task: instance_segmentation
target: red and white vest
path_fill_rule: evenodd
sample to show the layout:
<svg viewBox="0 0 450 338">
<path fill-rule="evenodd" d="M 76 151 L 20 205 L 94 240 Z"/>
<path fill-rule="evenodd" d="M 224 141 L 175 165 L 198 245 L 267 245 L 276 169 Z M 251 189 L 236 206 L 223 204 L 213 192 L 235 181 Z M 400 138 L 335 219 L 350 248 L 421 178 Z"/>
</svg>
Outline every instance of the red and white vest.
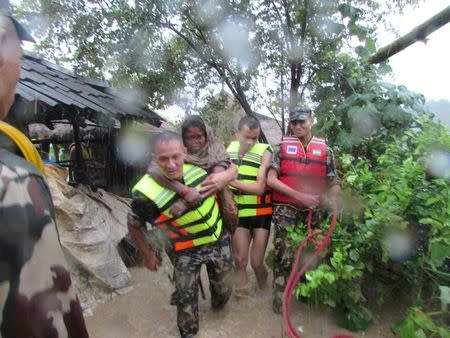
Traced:
<svg viewBox="0 0 450 338">
<path fill-rule="evenodd" d="M 299 191 L 315 194 L 320 194 L 326 189 L 327 183 L 327 146 L 324 139 L 313 137 L 305 150 L 304 147 L 297 137 L 292 135 L 287 135 L 282 138 L 280 147 L 281 153 L 281 159 L 279 176 L 279 180 L 293 189 Z M 298 202 L 285 195 L 278 192 L 274 191 L 272 195 L 272 202 L 275 204 L 288 204 L 298 208 Z"/>
</svg>

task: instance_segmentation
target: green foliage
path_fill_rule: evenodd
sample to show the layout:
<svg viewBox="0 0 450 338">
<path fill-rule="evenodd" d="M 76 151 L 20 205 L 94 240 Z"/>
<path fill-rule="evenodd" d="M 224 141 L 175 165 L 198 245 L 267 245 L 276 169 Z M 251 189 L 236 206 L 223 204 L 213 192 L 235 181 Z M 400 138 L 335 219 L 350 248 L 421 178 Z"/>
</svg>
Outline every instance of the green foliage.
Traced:
<svg viewBox="0 0 450 338">
<path fill-rule="evenodd" d="M 184 90 L 194 89 L 195 100 L 205 93 L 202 89 L 208 89 L 218 83 L 224 83 L 241 98 L 240 102 L 246 102 L 245 91 L 249 88 L 248 78 L 235 58 L 226 56 L 230 48 L 224 47 L 217 37 L 217 32 L 223 22 L 237 17 L 237 22 L 247 17 L 247 5 L 230 1 L 219 1 L 211 8 L 212 12 L 202 15 L 202 6 L 208 7 L 208 2 L 184 1 L 133 1 L 113 0 L 105 2 L 96 2 L 80 0 L 42 0 L 38 1 L 22 0 L 15 9 L 18 16 L 27 21 L 40 41 L 36 49 L 46 57 L 58 63 L 70 63 L 77 73 L 88 76 L 106 78 L 115 86 L 120 88 L 132 86 L 140 89 L 153 108 L 159 108 L 174 103 L 192 105 L 192 102 L 183 102 L 180 97 Z M 247 68 L 245 73 L 251 73 L 251 69 Z M 253 49 L 253 45 L 249 43 L 248 48 Z M 249 109 L 248 103 L 244 109 Z"/>
<path fill-rule="evenodd" d="M 366 65 L 361 65 L 349 60 L 347 65 L 342 71 L 342 79 L 336 79 L 335 86 L 329 89 L 329 93 L 316 92 L 315 97 L 321 103 L 315 111 L 319 117 L 319 122 L 315 127 L 316 134 L 325 135 L 331 144 L 337 145 L 335 149 L 337 153 L 350 153 L 356 158 L 377 159 L 379 155 L 383 153 L 386 145 L 390 144 L 395 139 L 401 136 L 404 130 L 412 125 L 417 117 L 425 113 L 424 104 L 425 100 L 423 96 L 412 93 L 402 86 L 396 86 L 378 81 L 377 70 Z M 340 99 L 339 93 L 345 93 L 345 100 Z"/>
<path fill-rule="evenodd" d="M 228 110 L 227 105 L 228 95 L 222 91 L 221 93 L 215 96 L 210 96 L 206 98 L 206 103 L 203 107 L 199 109 L 199 114 L 205 122 L 215 130 L 216 134 L 225 144 L 229 144 L 234 138 L 235 127 L 233 121 L 237 117 L 233 116 L 233 111 Z"/>
<path fill-rule="evenodd" d="M 355 57 L 362 61 L 376 49 L 375 30 L 384 19 L 384 14 L 400 10 L 421 0 L 401 0 L 381 6 L 377 0 L 333 1 L 324 0 L 301 2 L 291 0 L 279 2 L 265 0 L 245 1 L 212 0 L 198 1 L 135 1 L 113 0 L 100 2 L 79 0 L 21 0 L 15 10 L 18 16 L 27 21 L 40 41 L 36 49 L 54 62 L 71 64 L 77 73 L 89 76 L 105 78 L 118 88 L 133 86 L 141 89 L 149 104 L 156 109 L 178 101 L 183 91 L 193 89 L 193 101 L 203 97 L 208 90 L 217 85 L 225 85 L 239 101 L 245 111 L 258 110 L 261 106 L 272 107 L 275 99 L 280 97 L 280 88 L 261 85 L 266 79 L 272 82 L 280 76 L 291 78 L 289 92 L 291 104 L 300 100 L 321 105 L 320 110 L 329 114 L 351 91 L 352 82 L 357 81 L 358 63 L 353 61 Z M 244 32 L 242 40 L 230 45 L 220 33 L 225 23 L 241 28 L 236 33 Z M 361 43 L 350 53 L 342 53 L 342 49 L 355 36 Z M 387 67 L 383 65 L 373 70 L 381 72 Z"/>
<path fill-rule="evenodd" d="M 399 323 L 394 326 L 394 331 L 398 332 L 402 338 L 435 337 L 447 338 L 450 337 L 450 331 L 448 328 L 436 326 L 432 318 L 420 309 L 416 307 L 412 307 L 408 309 L 405 319 L 404 319 Z"/>
<path fill-rule="evenodd" d="M 219 127 L 220 121 L 218 114 L 218 112 L 222 110 L 226 107 L 226 103 L 227 97 L 225 93 L 222 93 L 216 97 L 212 96 L 207 98 L 205 106 L 199 109 L 199 114 L 205 122 L 213 128 L 216 129 Z"/>
<path fill-rule="evenodd" d="M 166 37 L 161 29 L 151 24 L 152 12 L 152 5 L 148 3 L 133 4 L 127 1 L 117 0 L 105 2 L 88 2 L 81 0 L 42 0 L 38 1 L 22 0 L 16 11 L 18 16 L 28 21 L 34 35 L 40 39 L 35 48 L 45 57 L 59 64 L 70 64 L 76 73 L 96 78 L 107 78 L 113 86 L 119 89 L 133 87 L 138 88 L 155 110 L 166 105 L 177 97 L 179 89 L 185 86 L 185 73 L 186 69 L 185 58 L 187 46 L 175 37 Z"/>
<path fill-rule="evenodd" d="M 376 282 L 392 289 L 412 292 L 416 297 L 416 303 L 424 308 L 435 308 L 437 297 L 433 296 L 439 291 L 443 310 L 447 308 L 450 258 L 450 178 L 432 176 L 428 170 L 435 149 L 450 153 L 450 135 L 448 129 L 432 121 L 427 115 L 402 126 L 409 119 L 403 119 L 397 131 L 389 129 L 395 136 L 379 130 L 383 137 L 376 135 L 360 140 L 359 147 L 364 147 L 364 152 L 359 149 L 352 154 L 343 152 L 339 157 L 343 176 L 343 203 L 342 217 L 334 232 L 330 250 L 333 254 L 329 261 L 306 274 L 307 283 L 298 285 L 297 295 L 305 296 L 343 310 L 342 324 L 353 331 L 365 328 L 373 317 L 365 306 L 364 291 Z M 426 336 L 445 332 L 436 325 L 433 330 L 419 310 L 410 310 L 399 332 L 405 337 L 412 337 L 416 334 Z M 305 228 L 297 227 L 290 230 L 292 239 L 301 240 Z M 397 95 L 413 103 L 416 99 L 399 89 Z M 367 144 L 376 148 L 376 152 L 370 150 Z M 376 97 L 370 97 L 371 102 L 377 101 Z"/>
<path fill-rule="evenodd" d="M 354 305 L 346 310 L 343 314 L 340 323 L 342 326 L 347 328 L 352 331 L 357 331 L 364 330 L 373 320 L 373 316 L 371 311 L 367 308 L 361 305 Z"/>
<path fill-rule="evenodd" d="M 309 297 L 316 302 L 320 302 L 328 305 L 332 307 L 339 307 L 342 313 L 341 324 L 353 331 L 364 329 L 372 320 L 372 315 L 368 309 L 361 305 L 364 298 L 362 294 L 360 285 L 356 283 L 347 284 L 351 281 L 358 279 L 362 276 L 364 268 L 364 264 L 358 260 L 359 254 L 355 249 L 347 253 L 338 250 L 334 252 L 329 264 L 322 264 L 316 269 L 306 273 L 307 284 L 300 285 L 296 292 L 297 296 Z M 346 263 L 348 259 L 350 264 Z"/>
</svg>

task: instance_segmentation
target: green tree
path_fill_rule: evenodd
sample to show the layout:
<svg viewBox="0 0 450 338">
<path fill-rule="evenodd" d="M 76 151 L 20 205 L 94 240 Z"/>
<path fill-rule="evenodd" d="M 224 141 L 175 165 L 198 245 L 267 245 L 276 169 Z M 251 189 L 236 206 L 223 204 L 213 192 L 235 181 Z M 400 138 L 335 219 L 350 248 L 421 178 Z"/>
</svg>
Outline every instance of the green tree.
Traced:
<svg viewBox="0 0 450 338">
<path fill-rule="evenodd" d="M 145 2 L 136 1 L 133 7 L 129 1 L 94 2 L 81 0 L 43 0 L 39 1 L 23 0 L 15 11 L 28 22 L 34 34 L 40 41 L 36 48 L 43 56 L 60 64 L 70 64 L 76 73 L 92 77 L 103 78 L 107 77 L 113 86 L 120 88 L 136 87 L 142 90 L 142 97 L 156 109 L 166 105 L 176 97 L 177 89 L 185 87 L 186 68 L 182 57 L 186 52 L 186 45 L 179 43 L 179 39 L 166 39 L 162 30 L 149 24 L 148 20 L 151 15 L 151 6 Z"/>
<path fill-rule="evenodd" d="M 29 26 L 40 28 L 42 39 L 39 49 L 51 57 L 72 63 L 77 71 L 90 75 L 108 75 L 115 84 L 130 83 L 143 89 L 155 108 L 172 102 L 181 88 L 195 88 L 194 96 L 202 96 L 202 89 L 224 84 L 228 88 L 248 115 L 266 106 L 272 107 L 275 98 L 281 97 L 280 88 L 273 85 L 273 81 L 262 87 L 263 80 L 289 77 L 290 106 L 302 101 L 321 106 L 319 111 L 328 114 L 338 102 L 350 94 L 352 89 L 347 80 L 353 66 L 361 64 L 354 59 L 365 57 L 375 50 L 374 32 L 384 14 L 410 4 L 415 4 L 419 0 L 402 0 L 382 6 L 376 0 L 334 1 L 321 0 L 287 1 L 235 1 L 217 0 L 187 1 L 133 1 L 115 0 L 94 3 L 82 0 L 23 0 L 19 11 L 34 24 Z M 356 37 L 361 45 L 354 48 L 348 42 Z"/>
<path fill-rule="evenodd" d="M 384 65 L 378 68 L 368 66 L 365 62 L 369 54 L 374 52 L 376 48 L 375 31 L 382 24 L 387 13 L 399 11 L 405 6 L 416 4 L 420 1 L 400 1 L 382 4 L 378 1 L 313 1 L 309 0 L 299 1 L 281 1 L 265 0 L 257 5 L 258 31 L 261 41 L 262 54 L 265 60 L 264 68 L 271 72 L 279 73 L 282 85 L 288 79 L 289 98 L 287 106 L 291 107 L 299 103 L 306 103 L 317 107 L 320 118 L 327 119 L 338 103 L 354 92 L 352 81 L 354 72 L 369 74 L 378 78 L 378 73 L 385 69 Z M 270 97 L 285 97 L 275 93 Z M 281 85 L 275 92 L 285 86 Z"/>
<path fill-rule="evenodd" d="M 227 145 L 234 139 L 236 123 L 240 118 L 240 110 L 235 111 L 235 105 L 231 102 L 229 102 L 229 96 L 226 92 L 222 91 L 217 95 L 209 96 L 206 101 L 206 103 L 203 107 L 199 109 L 199 114 L 208 125 L 213 128 L 217 136 Z"/>
</svg>

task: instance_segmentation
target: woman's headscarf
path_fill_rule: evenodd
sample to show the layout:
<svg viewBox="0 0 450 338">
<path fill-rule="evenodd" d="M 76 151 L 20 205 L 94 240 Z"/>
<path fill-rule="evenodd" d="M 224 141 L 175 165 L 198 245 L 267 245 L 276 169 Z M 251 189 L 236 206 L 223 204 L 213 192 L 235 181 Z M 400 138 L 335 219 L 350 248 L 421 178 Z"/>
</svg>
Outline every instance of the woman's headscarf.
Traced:
<svg viewBox="0 0 450 338">
<path fill-rule="evenodd" d="M 195 154 L 188 151 L 186 162 L 199 166 L 208 170 L 217 165 L 227 168 L 230 166 L 231 162 L 228 154 L 223 145 L 214 134 L 213 129 L 207 126 L 199 116 L 195 115 L 191 115 L 184 120 L 181 127 L 181 133 L 184 140 L 186 131 L 190 128 L 193 127 L 199 128 L 204 134 L 206 139 L 205 145 L 197 152 Z"/>
</svg>

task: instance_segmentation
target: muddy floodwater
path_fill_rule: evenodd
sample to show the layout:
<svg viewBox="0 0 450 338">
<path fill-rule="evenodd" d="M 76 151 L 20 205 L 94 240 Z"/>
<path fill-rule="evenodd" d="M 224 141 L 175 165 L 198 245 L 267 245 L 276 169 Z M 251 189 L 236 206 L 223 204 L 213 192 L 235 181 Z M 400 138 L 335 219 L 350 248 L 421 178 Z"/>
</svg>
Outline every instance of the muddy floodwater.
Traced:
<svg viewBox="0 0 450 338">
<path fill-rule="evenodd" d="M 86 318 L 89 332 L 92 338 L 157 337 L 179 337 L 176 321 L 176 307 L 169 305 L 169 299 L 173 289 L 168 278 L 171 268 L 168 259 L 164 257 L 164 265 L 155 273 L 142 268 L 131 268 L 132 278 L 131 285 L 132 289 L 126 293 L 117 295 L 107 302 L 99 305 L 94 310 L 92 316 Z M 202 270 L 202 279 L 205 286 L 206 300 L 199 298 L 200 331 L 196 337 L 202 338 L 221 337 L 268 337 L 282 337 L 282 317 L 273 313 L 271 309 L 271 280 L 264 290 L 257 289 L 254 275 L 249 272 L 252 293 L 248 299 L 238 299 L 233 296 L 225 308 L 219 311 L 212 311 L 210 308 L 208 287 L 206 271 Z M 293 301 L 292 318 L 295 327 L 299 329 L 301 337 L 331 337 L 337 334 L 351 334 L 355 337 L 368 337 L 372 338 L 387 337 L 394 337 L 390 330 L 390 326 L 393 321 L 402 318 L 402 312 L 399 308 L 386 305 L 382 308 L 377 310 L 375 321 L 365 332 L 352 333 L 338 326 L 332 309 L 325 306 L 314 306 Z"/>
</svg>

